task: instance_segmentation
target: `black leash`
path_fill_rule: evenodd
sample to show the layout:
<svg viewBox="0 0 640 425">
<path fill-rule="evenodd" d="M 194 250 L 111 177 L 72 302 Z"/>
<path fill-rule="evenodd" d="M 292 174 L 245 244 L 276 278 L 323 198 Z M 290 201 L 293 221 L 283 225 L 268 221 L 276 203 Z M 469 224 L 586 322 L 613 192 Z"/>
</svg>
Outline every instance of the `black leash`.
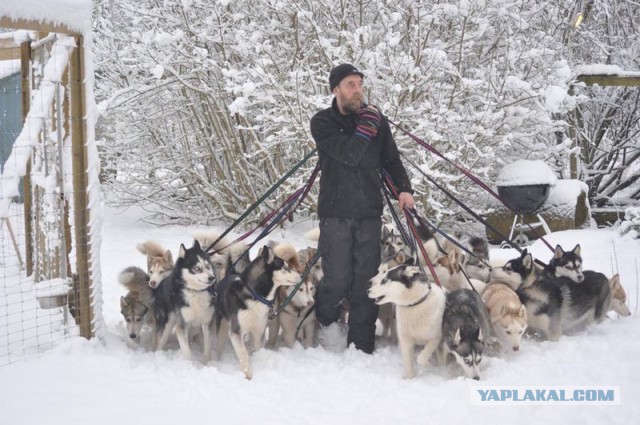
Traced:
<svg viewBox="0 0 640 425">
<path fill-rule="evenodd" d="M 522 248 L 481 217 L 449 191 L 429 176 L 414 162 L 405 155 L 401 154 L 403 158 L 415 168 L 424 177 L 435 186 L 478 221 L 490 229 L 511 246 L 522 253 Z"/>
<path fill-rule="evenodd" d="M 266 192 L 257 200 L 228 228 L 208 247 L 203 251 L 207 252 L 219 242 L 229 233 L 253 211 L 285 181 L 317 152 L 317 148 L 315 148 L 308 154 L 289 171 L 283 176 Z"/>
<path fill-rule="evenodd" d="M 456 163 L 445 156 L 426 142 L 389 119 L 388 122 L 397 128 L 427 150 L 450 164 L 460 171 L 471 180 L 490 194 L 500 202 L 509 210 L 515 214 L 517 214 L 504 200 L 503 198 L 496 193 L 485 183 L 467 169 Z M 554 251 L 553 247 L 548 243 L 545 238 L 541 235 L 528 223 L 526 223 L 529 227 L 531 231 L 535 233 L 538 238 L 542 240 L 551 251 Z"/>
</svg>

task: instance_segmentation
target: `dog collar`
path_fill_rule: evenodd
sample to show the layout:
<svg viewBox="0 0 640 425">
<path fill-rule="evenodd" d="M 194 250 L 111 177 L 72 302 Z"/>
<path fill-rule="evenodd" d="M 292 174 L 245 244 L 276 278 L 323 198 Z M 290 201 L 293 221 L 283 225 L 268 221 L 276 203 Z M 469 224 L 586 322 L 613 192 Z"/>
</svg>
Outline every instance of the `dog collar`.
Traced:
<svg viewBox="0 0 640 425">
<path fill-rule="evenodd" d="M 420 304 L 425 301 L 428 297 L 430 293 L 430 291 L 422 297 L 417 301 L 408 305 L 404 305 L 403 307 L 411 307 L 416 306 Z"/>
</svg>

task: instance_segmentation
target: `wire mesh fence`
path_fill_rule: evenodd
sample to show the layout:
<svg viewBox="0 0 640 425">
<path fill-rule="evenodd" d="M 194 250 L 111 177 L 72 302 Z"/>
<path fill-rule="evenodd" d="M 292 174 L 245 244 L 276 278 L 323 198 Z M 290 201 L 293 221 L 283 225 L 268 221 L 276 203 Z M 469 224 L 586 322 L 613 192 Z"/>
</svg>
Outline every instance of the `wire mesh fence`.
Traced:
<svg viewBox="0 0 640 425">
<path fill-rule="evenodd" d="M 16 41 L 17 33 L 10 39 L 5 32 L 0 37 L 0 129 L 2 145 L 0 195 L 0 366 L 8 364 L 30 353 L 41 352 L 72 336 L 90 337 L 95 333 L 94 306 L 94 290 L 90 272 L 87 267 L 91 259 L 78 254 L 90 252 L 91 233 L 86 220 L 78 220 L 79 215 L 86 218 L 88 206 L 77 203 L 86 200 L 86 175 L 77 169 L 86 170 L 86 154 L 74 147 L 73 133 L 85 115 L 81 105 L 73 102 L 74 91 L 85 83 L 74 78 L 72 61 L 76 41 L 73 37 L 51 34 L 39 40 Z M 10 49 L 19 52 L 19 59 L 2 60 Z M 84 185 L 75 184 L 82 178 Z M 81 140 L 80 149 L 85 145 Z"/>
</svg>

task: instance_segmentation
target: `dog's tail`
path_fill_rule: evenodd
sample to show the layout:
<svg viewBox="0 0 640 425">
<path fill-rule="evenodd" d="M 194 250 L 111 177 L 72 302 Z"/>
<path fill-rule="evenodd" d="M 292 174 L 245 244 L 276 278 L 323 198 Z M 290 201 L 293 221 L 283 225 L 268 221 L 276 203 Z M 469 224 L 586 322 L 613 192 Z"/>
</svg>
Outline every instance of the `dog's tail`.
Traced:
<svg viewBox="0 0 640 425">
<path fill-rule="evenodd" d="M 307 232 L 305 235 L 306 238 L 312 241 L 318 241 L 320 236 L 320 229 L 318 228 L 314 228 Z"/>
<path fill-rule="evenodd" d="M 283 259 L 287 264 L 291 268 L 299 272 L 301 267 L 299 259 L 298 254 L 294 246 L 288 243 L 280 243 L 273 247 L 275 255 Z"/>
<path fill-rule="evenodd" d="M 141 243 L 137 244 L 136 247 L 141 254 L 153 257 L 161 257 L 165 254 L 166 250 L 158 243 L 154 241 L 148 241 Z"/>
<path fill-rule="evenodd" d="M 193 237 L 199 242 L 203 250 L 207 248 L 207 253 L 211 254 L 214 251 L 218 250 L 227 246 L 229 242 L 224 238 L 217 242 L 214 246 L 210 246 L 218 240 L 222 233 L 215 229 L 201 229 L 203 230 L 198 230 L 193 233 Z"/>
<path fill-rule="evenodd" d="M 118 280 L 120 284 L 124 286 L 130 291 L 134 291 L 139 293 L 144 291 L 149 290 L 149 276 L 141 268 L 134 266 L 130 266 L 121 271 L 118 276 Z"/>
</svg>

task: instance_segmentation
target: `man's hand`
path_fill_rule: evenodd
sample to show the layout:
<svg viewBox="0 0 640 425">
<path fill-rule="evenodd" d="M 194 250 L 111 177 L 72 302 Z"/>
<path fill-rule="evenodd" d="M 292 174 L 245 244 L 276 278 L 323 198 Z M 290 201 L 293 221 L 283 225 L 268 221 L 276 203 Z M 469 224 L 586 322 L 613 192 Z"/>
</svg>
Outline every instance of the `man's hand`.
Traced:
<svg viewBox="0 0 640 425">
<path fill-rule="evenodd" d="M 398 196 L 398 202 L 400 210 L 403 211 L 405 206 L 410 209 L 414 207 L 415 205 L 415 201 L 412 195 L 408 192 L 401 192 Z"/>
</svg>

